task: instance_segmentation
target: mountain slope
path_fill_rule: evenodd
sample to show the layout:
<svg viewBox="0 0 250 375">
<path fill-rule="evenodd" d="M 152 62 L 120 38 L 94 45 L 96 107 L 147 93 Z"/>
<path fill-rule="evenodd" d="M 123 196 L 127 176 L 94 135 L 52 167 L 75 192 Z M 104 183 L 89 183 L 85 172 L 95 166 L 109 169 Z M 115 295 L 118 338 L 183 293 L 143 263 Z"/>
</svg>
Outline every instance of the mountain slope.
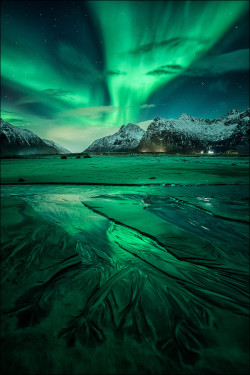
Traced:
<svg viewBox="0 0 250 375">
<path fill-rule="evenodd" d="M 125 126 L 124 124 L 119 130 L 119 131 L 112 135 L 101 138 L 94 141 L 88 148 L 83 151 L 85 152 L 124 152 L 133 150 L 137 147 L 141 139 L 146 132 L 137 125 L 129 123 Z"/>
<path fill-rule="evenodd" d="M 51 141 L 44 140 L 39 137 L 31 131 L 26 129 L 21 129 L 8 123 L 1 119 L 0 136 L 0 152 L 2 156 L 7 155 L 21 155 L 44 154 L 53 154 L 64 153 L 69 151 L 65 149 Z"/>
<path fill-rule="evenodd" d="M 72 153 L 69 150 L 55 142 L 51 141 L 52 140 L 43 139 L 43 140 L 48 146 L 52 146 L 56 151 L 57 149 L 57 153 L 61 154 Z"/>
<path fill-rule="evenodd" d="M 158 117 L 151 123 L 136 149 L 139 152 L 164 152 L 173 153 L 206 152 L 210 149 L 216 152 L 222 152 L 233 149 L 242 152 L 249 152 L 249 125 L 250 109 L 240 113 L 238 110 L 233 110 L 220 118 L 211 120 L 192 117 L 186 114 L 182 114 L 178 119 L 166 119 Z"/>
</svg>

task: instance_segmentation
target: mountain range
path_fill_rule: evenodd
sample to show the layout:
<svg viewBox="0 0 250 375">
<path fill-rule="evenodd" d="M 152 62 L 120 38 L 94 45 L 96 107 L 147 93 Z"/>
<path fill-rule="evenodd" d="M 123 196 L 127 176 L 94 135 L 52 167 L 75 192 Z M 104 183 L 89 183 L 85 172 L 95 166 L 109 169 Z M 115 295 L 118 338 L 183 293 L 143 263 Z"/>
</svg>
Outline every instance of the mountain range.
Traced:
<svg viewBox="0 0 250 375">
<path fill-rule="evenodd" d="M 178 119 L 168 119 L 161 117 L 157 117 L 153 120 L 145 131 L 135 124 L 130 124 L 124 125 L 114 134 L 96 140 L 86 149 L 82 152 L 94 152 L 98 153 L 107 152 L 156 152 L 177 153 L 223 152 L 233 150 L 243 154 L 249 153 L 249 141 L 250 129 L 249 130 L 250 108 L 245 111 L 241 112 L 237 110 L 233 110 L 223 116 L 212 120 L 195 117 L 185 114 L 180 115 Z M 0 146 L 1 156 L 10 155 L 55 154 L 61 154 L 70 153 L 70 151 L 54 142 L 41 138 L 31 131 L 26 129 L 21 129 L 6 122 L 1 119 L 0 136 Z"/>
<path fill-rule="evenodd" d="M 0 150 L 1 156 L 5 156 L 12 155 L 10 156 L 21 155 L 44 154 L 59 154 L 70 153 L 70 151 L 65 148 L 54 142 L 49 140 L 43 139 L 38 136 L 33 132 L 29 130 L 19 128 L 8 123 L 1 119 L 0 134 Z"/>
<path fill-rule="evenodd" d="M 245 111 L 241 112 L 234 110 L 223 116 L 216 119 L 206 119 L 193 117 L 184 113 L 177 119 L 166 119 L 162 117 L 156 117 L 149 125 L 146 132 L 137 125 L 131 124 L 122 127 L 115 134 L 95 140 L 84 152 L 132 152 L 155 152 L 178 153 L 195 153 L 212 151 L 215 152 L 222 152 L 234 150 L 240 153 L 249 153 L 249 136 L 250 132 L 249 128 L 250 108 Z"/>
</svg>

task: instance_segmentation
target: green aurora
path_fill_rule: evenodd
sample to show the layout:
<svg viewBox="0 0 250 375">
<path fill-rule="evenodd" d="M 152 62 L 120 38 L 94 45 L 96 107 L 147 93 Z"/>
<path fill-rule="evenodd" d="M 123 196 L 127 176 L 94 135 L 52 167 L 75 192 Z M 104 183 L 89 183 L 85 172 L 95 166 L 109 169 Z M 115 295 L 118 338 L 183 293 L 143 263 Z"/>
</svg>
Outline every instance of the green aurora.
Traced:
<svg viewBox="0 0 250 375">
<path fill-rule="evenodd" d="M 15 125 L 31 129 L 41 136 L 57 141 L 73 151 L 81 151 L 97 138 L 111 133 L 122 125 L 130 122 L 137 123 L 151 119 L 159 115 L 164 115 L 161 98 L 163 90 L 170 96 L 173 82 L 180 87 L 196 77 L 217 76 L 237 70 L 244 71 L 248 70 L 248 49 L 231 50 L 226 48 L 226 43 L 234 43 L 237 38 L 227 34 L 248 14 L 248 1 L 184 1 L 176 2 L 168 1 L 146 2 L 116 1 L 63 2 L 17 2 L 11 1 L 4 3 L 2 11 L 2 112 L 1 117 Z M 213 52 L 215 47 L 224 40 L 224 53 Z M 179 103 L 179 115 L 184 111 Z M 196 115 L 190 107 L 190 114 Z"/>
</svg>

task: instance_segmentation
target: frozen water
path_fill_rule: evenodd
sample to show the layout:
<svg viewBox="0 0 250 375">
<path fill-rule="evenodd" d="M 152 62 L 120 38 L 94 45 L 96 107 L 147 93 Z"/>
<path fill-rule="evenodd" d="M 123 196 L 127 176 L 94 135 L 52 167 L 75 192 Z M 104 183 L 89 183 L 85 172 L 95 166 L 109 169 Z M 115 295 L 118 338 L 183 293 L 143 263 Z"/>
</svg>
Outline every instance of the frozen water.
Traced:
<svg viewBox="0 0 250 375">
<path fill-rule="evenodd" d="M 224 186 L 202 187 L 162 186 L 124 187 L 92 186 L 27 186 L 5 186 L 2 192 L 2 233 L 2 322 L 6 364 L 19 362 L 20 373 L 26 369 L 26 355 L 30 358 L 29 367 L 35 374 L 40 367 L 49 373 L 61 373 L 63 369 L 77 373 L 102 373 L 103 365 L 108 373 L 119 373 L 125 368 L 127 373 L 149 372 L 154 373 L 184 373 L 191 368 L 193 373 L 200 373 L 208 369 L 212 372 L 224 373 L 233 366 L 235 371 L 247 368 L 247 344 L 246 333 L 248 309 L 248 253 L 247 249 L 248 229 L 247 223 L 246 187 Z M 45 357 L 50 352 L 49 358 L 39 359 L 42 352 Z"/>
</svg>

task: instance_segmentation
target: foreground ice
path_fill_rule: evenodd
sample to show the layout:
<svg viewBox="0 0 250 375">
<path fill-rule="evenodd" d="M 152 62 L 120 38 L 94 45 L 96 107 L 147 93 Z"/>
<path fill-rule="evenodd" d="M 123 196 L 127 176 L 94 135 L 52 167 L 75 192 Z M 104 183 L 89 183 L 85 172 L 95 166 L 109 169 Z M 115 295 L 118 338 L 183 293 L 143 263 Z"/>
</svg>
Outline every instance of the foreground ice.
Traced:
<svg viewBox="0 0 250 375">
<path fill-rule="evenodd" d="M 126 374 L 209 374 L 248 373 L 248 324 L 249 304 L 248 281 L 249 273 L 248 232 L 248 191 L 246 185 L 208 186 L 144 186 L 138 187 L 72 186 L 5 186 L 2 191 L 2 301 L 2 338 L 3 358 L 2 369 L 4 373 L 33 374 L 37 373 L 52 374 L 64 373 L 81 374 Z"/>
</svg>

